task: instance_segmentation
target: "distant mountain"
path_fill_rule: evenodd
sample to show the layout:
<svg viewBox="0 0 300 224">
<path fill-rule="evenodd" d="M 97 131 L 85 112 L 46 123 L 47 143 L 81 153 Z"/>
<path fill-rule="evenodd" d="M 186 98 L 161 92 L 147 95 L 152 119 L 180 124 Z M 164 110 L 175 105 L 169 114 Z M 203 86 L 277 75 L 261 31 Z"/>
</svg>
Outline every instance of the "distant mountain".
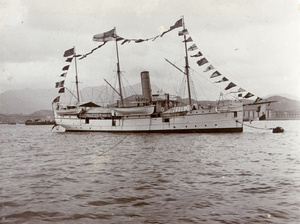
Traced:
<svg viewBox="0 0 300 224">
<path fill-rule="evenodd" d="M 300 101 L 298 100 L 293 100 L 285 97 L 279 96 L 272 96 L 265 99 L 267 101 L 277 101 L 275 102 L 270 104 L 269 109 L 271 109 L 282 112 L 299 113 L 300 111 Z"/>
<path fill-rule="evenodd" d="M 272 97 L 279 96 L 284 97 L 289 99 L 294 100 L 300 101 L 300 96 L 297 96 L 289 94 L 282 93 L 280 94 L 275 94 L 277 95 L 272 94 L 262 97 L 265 99 Z"/>
<path fill-rule="evenodd" d="M 41 110 L 52 110 L 52 102 L 54 98 L 58 96 L 58 89 L 27 89 L 15 90 L 9 90 L 4 92 L 0 94 L 0 114 L 30 114 L 36 111 Z M 96 86 L 92 87 L 86 87 L 80 91 L 80 96 L 83 101 L 89 101 L 104 102 L 111 99 L 111 96 L 117 95 L 112 88 L 105 86 Z M 123 91 L 125 96 L 129 96 L 137 94 L 142 94 L 141 85 L 140 83 L 130 86 L 126 86 Z M 152 89 L 152 93 L 157 93 L 160 89 L 152 83 L 151 87 Z"/>
<path fill-rule="evenodd" d="M 24 89 L 20 90 L 10 90 L 0 94 L 0 114 L 18 114 L 22 113 L 25 114 L 29 114 L 34 112 L 38 110 L 42 110 L 46 109 L 51 110 L 51 104 L 53 100 L 57 95 L 57 89 Z"/>
<path fill-rule="evenodd" d="M 28 117 L 33 117 L 33 118 L 37 117 L 35 118 L 44 117 L 53 117 L 54 115 L 53 116 L 53 111 L 51 110 L 41 110 L 37 111 L 28 115 Z"/>
</svg>

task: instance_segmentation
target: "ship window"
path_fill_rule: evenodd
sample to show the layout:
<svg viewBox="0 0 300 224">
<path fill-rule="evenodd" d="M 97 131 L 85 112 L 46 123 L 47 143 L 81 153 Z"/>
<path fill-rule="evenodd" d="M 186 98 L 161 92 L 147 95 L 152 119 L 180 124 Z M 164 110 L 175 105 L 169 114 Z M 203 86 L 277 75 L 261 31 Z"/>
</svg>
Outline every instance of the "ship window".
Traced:
<svg viewBox="0 0 300 224">
<path fill-rule="evenodd" d="M 89 124 L 89 118 L 85 118 L 85 123 L 88 124 Z"/>
<path fill-rule="evenodd" d="M 234 115 L 234 117 L 237 117 L 237 112 L 235 110 Z"/>
<path fill-rule="evenodd" d="M 214 125 L 217 126 L 217 124 Z"/>
<path fill-rule="evenodd" d="M 173 128 L 176 128 L 176 126 L 173 126 Z"/>
<path fill-rule="evenodd" d="M 114 120 L 112 120 L 112 126 L 116 126 L 116 121 Z"/>
<path fill-rule="evenodd" d="M 165 122 L 169 122 L 169 118 L 163 118 L 163 120 L 161 121 Z"/>
</svg>

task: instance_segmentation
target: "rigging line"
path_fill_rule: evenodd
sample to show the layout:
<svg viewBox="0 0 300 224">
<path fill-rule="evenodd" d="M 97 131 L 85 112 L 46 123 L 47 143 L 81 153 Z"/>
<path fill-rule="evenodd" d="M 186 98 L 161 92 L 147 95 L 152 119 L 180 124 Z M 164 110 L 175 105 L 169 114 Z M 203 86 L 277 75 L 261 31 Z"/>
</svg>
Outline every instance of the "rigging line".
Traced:
<svg viewBox="0 0 300 224">
<path fill-rule="evenodd" d="M 221 88 L 222 87 L 212 82 L 203 75 L 192 68 L 190 69 L 195 72 L 195 73 L 199 75 L 208 82 L 213 85 L 217 88 L 222 92 L 224 92 L 224 88 L 225 87 Z M 193 76 L 196 77 L 197 80 L 197 76 Z"/>
<path fill-rule="evenodd" d="M 66 175 L 60 178 L 42 191 L 40 192 L 35 196 L 31 199 L 26 202 L 22 205 L 17 208 L 14 212 L 8 215 L 3 215 L 2 218 L 5 217 L 10 216 L 14 214 L 22 208 L 26 206 L 28 204 L 33 201 L 39 196 L 41 195 L 48 190 L 58 183 L 61 179 L 65 179 L 66 178 L 70 175 L 74 173 L 74 172 L 79 170 L 82 166 L 78 166 L 78 168 L 70 172 Z M 126 136 L 110 148 L 108 150 L 104 151 L 97 156 L 101 156 L 110 151 L 116 147 L 126 139 L 129 135 L 128 133 Z"/>
<path fill-rule="evenodd" d="M 271 130 L 274 128 L 262 128 L 249 125 L 248 125 L 243 122 L 241 122 L 237 120 L 236 122 L 241 123 L 246 126 L 257 129 L 267 130 Z"/>
<path fill-rule="evenodd" d="M 123 74 L 121 71 L 122 79 L 123 80 L 125 80 L 130 88 L 133 92 L 134 94 L 139 95 L 137 93 L 132 86 L 132 84 L 131 86 L 129 82 Z M 125 89 L 124 88 L 124 90 L 125 90 Z"/>
</svg>

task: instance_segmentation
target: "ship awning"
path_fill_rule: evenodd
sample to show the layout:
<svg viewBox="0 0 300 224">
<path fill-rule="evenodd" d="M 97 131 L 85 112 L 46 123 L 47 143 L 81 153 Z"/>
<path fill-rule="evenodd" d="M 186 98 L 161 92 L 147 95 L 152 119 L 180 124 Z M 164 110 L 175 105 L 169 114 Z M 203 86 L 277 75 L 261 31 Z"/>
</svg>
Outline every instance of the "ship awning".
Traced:
<svg viewBox="0 0 300 224">
<path fill-rule="evenodd" d="M 92 102 L 89 102 L 81 104 L 78 106 L 85 107 L 101 107 L 101 106 L 96 104 Z"/>
</svg>

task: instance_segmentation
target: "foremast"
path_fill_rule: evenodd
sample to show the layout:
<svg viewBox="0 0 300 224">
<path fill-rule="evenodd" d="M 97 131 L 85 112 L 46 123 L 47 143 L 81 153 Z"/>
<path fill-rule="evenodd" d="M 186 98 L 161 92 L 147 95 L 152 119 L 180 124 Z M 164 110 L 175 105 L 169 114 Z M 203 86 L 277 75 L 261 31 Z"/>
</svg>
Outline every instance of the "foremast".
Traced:
<svg viewBox="0 0 300 224">
<path fill-rule="evenodd" d="M 77 97 L 77 101 L 79 105 L 80 102 L 79 93 L 78 78 L 77 63 L 76 54 L 75 45 L 74 47 L 74 55 L 75 69 L 75 74 L 76 72 L 75 79 L 76 89 Z"/>
<path fill-rule="evenodd" d="M 121 76 L 120 64 L 119 57 L 118 46 L 117 35 L 115 38 L 116 47 L 117 63 L 117 73 L 119 88 L 119 94 L 121 102 L 121 107 L 125 106 L 124 105 L 124 103 L 122 91 Z"/>
<path fill-rule="evenodd" d="M 187 78 L 187 86 L 188 92 L 189 104 L 190 108 L 192 108 L 192 104 L 191 93 L 190 85 L 189 68 L 188 54 L 187 43 L 186 34 L 187 33 L 183 32 L 184 39 L 185 51 L 185 74 Z M 183 30 L 185 30 L 184 16 L 183 18 L 182 16 L 182 20 Z"/>
</svg>

